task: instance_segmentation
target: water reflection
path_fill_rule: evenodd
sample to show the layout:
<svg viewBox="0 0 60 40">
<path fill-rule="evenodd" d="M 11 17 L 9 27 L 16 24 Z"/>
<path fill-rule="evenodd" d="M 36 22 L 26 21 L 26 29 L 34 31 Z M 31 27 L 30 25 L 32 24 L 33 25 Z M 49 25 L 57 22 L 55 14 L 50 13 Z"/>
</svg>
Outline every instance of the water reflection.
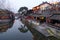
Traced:
<svg viewBox="0 0 60 40">
<path fill-rule="evenodd" d="M 1 22 L 0 25 L 0 33 L 5 32 L 10 28 L 11 28 L 14 22 L 15 21 L 11 21 L 9 22 Z"/>
<path fill-rule="evenodd" d="M 48 37 L 44 35 L 40 32 L 38 31 L 34 28 L 33 29 L 34 25 L 33 24 L 26 21 L 23 22 L 23 19 L 22 22 L 24 24 L 25 24 L 32 34 L 33 36 L 33 40 L 60 40 L 60 39 L 57 38 L 53 36 L 48 36 Z"/>
<path fill-rule="evenodd" d="M 34 40 L 60 40 L 60 39 L 56 38 L 57 37 L 51 36 L 47 37 L 43 35 L 43 34 L 39 32 L 35 29 L 30 26 L 32 25 L 27 25 L 27 27 L 30 31 L 31 32 L 33 37 L 31 38 Z"/>
<path fill-rule="evenodd" d="M 21 29 L 19 26 L 18 30 L 23 33 L 29 32 L 28 31 L 28 30 L 26 26 L 24 25 L 25 26 L 21 25 Z"/>
<path fill-rule="evenodd" d="M 23 23 L 23 19 L 21 22 L 25 25 L 26 25 L 28 29 L 32 34 L 33 38 L 32 36 L 33 40 L 48 40 L 46 37 L 35 29 L 32 27 L 35 26 L 30 23 L 25 21 Z"/>
<path fill-rule="evenodd" d="M 8 25 L 9 25 L 6 31 L 2 33 L 1 31 L 0 36 L 0 40 L 32 40 L 32 36 L 30 32 L 31 31 L 29 31 L 25 33 L 20 32 L 18 29 L 19 28 L 20 28 L 22 24 L 20 20 L 16 20 L 13 22 L 12 20 L 11 23 L 7 22 L 7 26 Z M 5 24 L 6 24 L 6 23 L 2 23 Z M 10 27 L 10 28 L 9 29 L 9 27 Z"/>
<path fill-rule="evenodd" d="M 33 38 L 33 40 L 48 40 L 45 36 L 33 28 L 32 29 L 31 25 L 27 25 L 28 28 L 32 34 Z"/>
</svg>

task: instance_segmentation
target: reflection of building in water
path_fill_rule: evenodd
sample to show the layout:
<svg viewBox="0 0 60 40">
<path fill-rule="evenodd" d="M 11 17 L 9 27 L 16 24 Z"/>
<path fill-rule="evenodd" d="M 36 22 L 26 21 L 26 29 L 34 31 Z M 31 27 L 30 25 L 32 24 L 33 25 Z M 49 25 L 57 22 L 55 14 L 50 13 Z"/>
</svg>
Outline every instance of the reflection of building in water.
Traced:
<svg viewBox="0 0 60 40">
<path fill-rule="evenodd" d="M 43 40 L 47 40 L 47 39 L 43 34 L 39 32 L 35 29 L 34 28 L 32 28 L 36 26 L 34 25 L 31 23 L 30 23 L 26 20 L 23 19 L 21 20 L 24 25 L 26 25 L 29 30 L 32 34 L 33 36 L 33 40 Z M 43 39 L 43 38 L 44 38 L 45 39 Z"/>
<path fill-rule="evenodd" d="M 59 30 L 57 30 L 56 26 L 54 29 L 54 27 L 49 25 L 49 27 L 47 24 L 43 24 L 45 23 L 38 25 L 40 24 L 35 24 L 35 20 L 34 23 L 32 20 L 28 20 L 24 18 L 25 19 L 22 18 L 21 20 L 23 24 L 27 26 L 28 30 L 29 29 L 33 36 L 33 40 L 49 40 L 47 39 L 51 40 L 49 39 L 55 40 L 53 39 L 60 40 L 59 36 L 60 38 L 60 34 Z M 37 21 L 36 23 L 38 23 Z"/>
<path fill-rule="evenodd" d="M 28 28 L 32 34 L 33 36 L 32 35 L 33 40 L 47 40 L 49 39 L 45 37 L 47 36 L 45 36 L 41 33 L 36 30 L 37 29 L 32 28 L 32 26 L 30 27 L 29 25 Z"/>
<path fill-rule="evenodd" d="M 10 21 L 12 22 L 1 22 L 0 25 L 0 32 L 6 32 L 7 30 L 13 26 L 14 21 Z"/>
</svg>

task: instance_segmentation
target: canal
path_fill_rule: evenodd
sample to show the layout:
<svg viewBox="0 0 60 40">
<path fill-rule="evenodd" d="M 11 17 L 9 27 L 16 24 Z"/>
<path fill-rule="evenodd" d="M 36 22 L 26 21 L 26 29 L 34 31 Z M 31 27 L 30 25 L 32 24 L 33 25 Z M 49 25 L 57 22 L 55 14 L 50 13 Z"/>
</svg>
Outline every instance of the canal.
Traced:
<svg viewBox="0 0 60 40">
<path fill-rule="evenodd" d="M 21 22 L 18 18 L 18 20 L 7 22 L 0 22 L 0 40 L 60 40 L 60 39 L 55 38 L 57 37 L 54 37 L 50 36 L 52 37 L 47 37 L 45 36 L 41 33 L 36 30 L 37 29 L 31 28 L 34 26 L 30 27 L 31 25 L 28 24 L 30 23 L 24 24 L 28 26 L 26 27 L 25 25 L 25 28 L 23 23 L 22 25 L 22 20 Z M 22 29 L 22 30 L 21 31 L 21 29 Z M 25 31 L 24 32 L 24 30 L 25 30 Z"/>
<path fill-rule="evenodd" d="M 4 26 L 6 27 L 5 29 L 3 28 L 1 28 L 2 27 L 4 27 L 2 26 L 0 27 L 0 34 L 0 40 L 32 40 L 32 34 L 29 32 L 31 31 L 29 31 L 25 33 L 20 32 L 18 29 L 20 26 L 21 28 L 22 22 L 21 24 L 20 20 L 15 20 L 14 23 L 8 23 L 10 24 L 6 23 L 3 24 L 7 24 L 7 25 Z M 8 28 L 6 26 L 9 26 L 11 28 Z M 0 22 L 1 26 L 3 23 L 1 23 Z M 10 26 L 11 24 L 11 27 Z"/>
</svg>

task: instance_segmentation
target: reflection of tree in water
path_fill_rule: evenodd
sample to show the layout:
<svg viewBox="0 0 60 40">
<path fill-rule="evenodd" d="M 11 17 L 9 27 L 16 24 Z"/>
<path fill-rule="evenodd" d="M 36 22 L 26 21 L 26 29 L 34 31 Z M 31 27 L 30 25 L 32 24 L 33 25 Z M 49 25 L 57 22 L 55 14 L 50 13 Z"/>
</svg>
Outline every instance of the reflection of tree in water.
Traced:
<svg viewBox="0 0 60 40">
<path fill-rule="evenodd" d="M 3 23 L 5 22 L 0 23 L 0 32 L 3 33 L 1 32 L 6 32 L 8 29 L 12 27 L 14 22 L 12 21 L 10 22 Z"/>
<path fill-rule="evenodd" d="M 20 32 L 25 33 L 28 31 L 27 27 L 24 25 L 23 27 L 21 24 L 21 28 L 18 28 Z"/>
</svg>

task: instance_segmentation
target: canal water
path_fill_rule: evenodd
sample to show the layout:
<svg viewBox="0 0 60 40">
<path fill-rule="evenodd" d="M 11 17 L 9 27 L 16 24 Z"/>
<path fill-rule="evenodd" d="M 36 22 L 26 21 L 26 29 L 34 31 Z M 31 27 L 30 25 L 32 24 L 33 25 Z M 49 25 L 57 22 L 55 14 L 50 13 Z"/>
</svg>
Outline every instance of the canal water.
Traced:
<svg viewBox="0 0 60 40">
<path fill-rule="evenodd" d="M 30 26 L 27 24 L 29 26 L 25 27 L 23 25 L 25 24 L 21 24 L 23 23 L 18 19 L 18 20 L 7 22 L 0 22 L 0 40 L 60 40 L 60 39 L 58 39 L 52 36 L 51 37 L 47 37 L 47 38 L 42 34 L 33 28 L 31 26 L 30 28 L 31 24 Z M 27 29 L 27 27 L 28 27 L 28 28 Z M 22 30 L 21 31 L 21 29 L 22 29 Z M 25 30 L 25 31 L 24 32 L 24 30 Z M 26 31 L 27 30 L 29 31 Z"/>
<path fill-rule="evenodd" d="M 22 24 L 20 20 L 16 20 L 14 21 L 13 26 L 11 22 L 9 25 L 5 25 L 5 27 L 1 28 L 2 26 L 0 27 L 0 40 L 32 40 L 32 35 L 31 32 L 29 31 L 25 33 L 23 33 L 18 30 L 19 27 L 21 27 Z M 11 24 L 12 26 L 10 28 L 7 27 L 6 26 L 10 26 Z M 8 23 L 4 23 L 4 24 L 8 24 Z M 6 28 L 5 27 L 6 27 Z M 4 28 L 5 28 L 5 29 Z"/>
</svg>

